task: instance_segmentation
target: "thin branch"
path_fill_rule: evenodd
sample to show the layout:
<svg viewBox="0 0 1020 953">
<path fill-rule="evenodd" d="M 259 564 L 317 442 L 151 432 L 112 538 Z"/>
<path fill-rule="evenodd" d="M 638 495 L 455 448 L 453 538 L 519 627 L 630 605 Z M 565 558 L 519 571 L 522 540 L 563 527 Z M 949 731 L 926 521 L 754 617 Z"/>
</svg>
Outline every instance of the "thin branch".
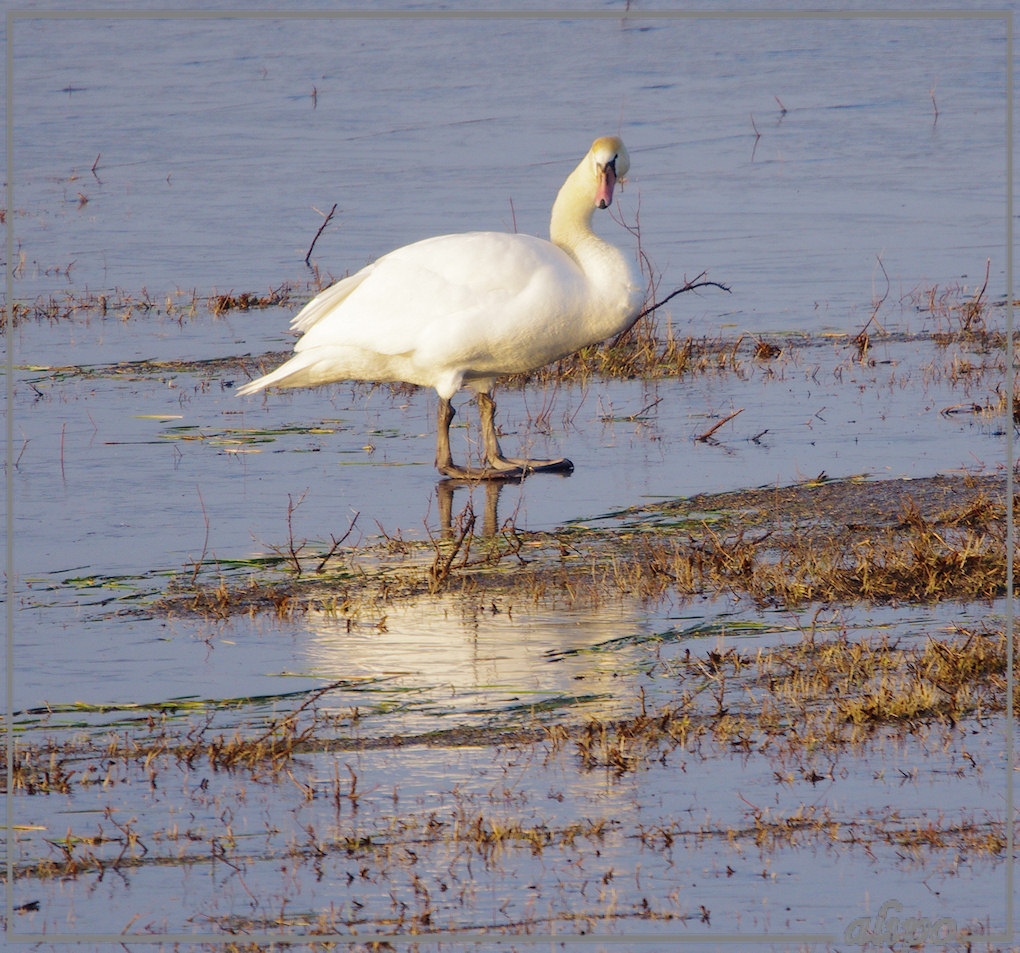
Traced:
<svg viewBox="0 0 1020 953">
<path fill-rule="evenodd" d="M 891 283 L 879 253 L 876 257 L 877 264 L 886 280 L 886 288 L 882 297 L 874 302 L 872 313 L 867 322 L 853 339 L 854 344 L 858 347 L 859 358 L 863 362 L 870 344 L 870 337 L 866 331 L 873 322 L 881 333 L 885 333 L 884 329 L 877 320 L 877 315 L 889 294 Z"/>
<path fill-rule="evenodd" d="M 682 293 L 705 287 L 716 287 L 731 294 L 731 289 L 723 284 L 712 280 L 701 280 L 707 272 L 703 272 L 659 301 L 640 312 L 634 320 L 636 322 L 664 305 L 673 298 Z"/>
<path fill-rule="evenodd" d="M 328 553 L 326 553 L 316 568 L 316 574 L 321 573 L 329 559 L 335 554 L 337 550 L 351 534 L 354 528 L 360 513 L 356 510 L 347 530 L 339 540 L 331 535 L 331 539 L 333 544 Z"/>
<path fill-rule="evenodd" d="M 293 563 L 297 576 L 301 576 L 302 570 L 299 555 L 300 551 L 305 547 L 307 540 L 303 541 L 295 547 L 293 531 L 292 519 L 294 511 L 303 503 L 308 492 L 307 488 L 302 494 L 295 504 L 290 493 L 288 496 L 287 521 L 288 533 L 288 543 L 289 559 Z"/>
<path fill-rule="evenodd" d="M 635 413 L 630 415 L 624 419 L 630 422 L 638 420 L 648 411 L 652 409 L 662 402 L 663 398 L 660 397 L 645 406 Z"/>
<path fill-rule="evenodd" d="M 629 224 L 624 219 L 621 207 L 618 216 L 612 209 L 610 215 L 637 239 L 637 255 L 642 274 L 647 275 L 646 283 L 647 287 L 645 295 L 646 300 L 653 297 L 661 280 L 661 274 L 656 278 L 655 270 L 649 255 L 644 249 L 642 242 L 640 219 L 641 203 L 641 197 L 639 192 L 635 214 L 634 224 Z"/>
<path fill-rule="evenodd" d="M 730 293 L 731 289 L 721 283 L 709 280 L 701 280 L 707 272 L 703 272 L 659 301 L 654 303 L 637 314 L 633 319 L 613 340 L 611 346 L 616 347 L 640 320 L 664 305 L 673 298 L 682 293 L 704 287 L 713 286 Z"/>
<path fill-rule="evenodd" d="M 471 535 L 475 525 L 476 519 L 470 499 L 459 517 L 460 522 L 459 535 L 451 546 L 447 555 L 443 556 L 438 542 L 432 540 L 436 553 L 433 564 L 428 571 L 430 579 L 430 588 L 434 592 L 438 591 L 451 574 L 453 563 L 465 542 Z M 470 549 L 470 541 L 463 557 L 462 565 L 466 566 Z"/>
<path fill-rule="evenodd" d="M 740 408 L 727 416 L 716 423 L 704 433 L 694 439 L 700 442 L 707 442 L 718 429 L 741 413 L 745 408 Z"/>
<path fill-rule="evenodd" d="M 194 564 L 194 571 L 191 580 L 191 585 L 194 586 L 196 578 L 205 559 L 208 545 L 210 526 L 210 522 L 204 504 L 200 488 L 196 488 L 204 521 L 205 529 L 205 533 L 202 552 L 200 557 Z"/>
<path fill-rule="evenodd" d="M 980 305 L 988 286 L 990 271 L 990 257 L 986 261 L 986 271 L 983 285 L 974 300 L 976 305 Z"/>
<path fill-rule="evenodd" d="M 313 239 L 304 260 L 306 265 L 310 265 L 310 258 L 315 245 L 318 239 L 329 223 L 333 216 L 337 207 L 337 203 L 334 203 L 330 212 L 326 215 L 324 220 Z"/>
<path fill-rule="evenodd" d="M 604 415 L 600 417 L 600 420 L 607 423 L 616 420 L 627 422 L 635 422 L 641 420 L 646 413 L 656 407 L 664 399 L 660 397 L 643 407 L 638 411 L 629 415 L 617 418 L 610 415 Z"/>
</svg>

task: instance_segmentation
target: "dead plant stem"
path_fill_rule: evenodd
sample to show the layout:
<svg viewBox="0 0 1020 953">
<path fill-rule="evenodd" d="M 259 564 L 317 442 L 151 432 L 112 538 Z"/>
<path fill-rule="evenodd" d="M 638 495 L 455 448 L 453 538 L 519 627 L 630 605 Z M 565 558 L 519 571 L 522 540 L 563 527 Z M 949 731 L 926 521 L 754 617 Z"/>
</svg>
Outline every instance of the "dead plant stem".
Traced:
<svg viewBox="0 0 1020 953">
<path fill-rule="evenodd" d="M 330 211 L 325 217 L 323 222 L 316 233 L 307 252 L 304 260 L 306 265 L 310 265 L 310 258 L 313 250 L 318 239 L 331 220 L 337 208 L 337 203 L 334 203 Z"/>
<path fill-rule="evenodd" d="M 715 432 L 728 422 L 744 411 L 744 408 L 740 408 L 719 421 L 702 434 L 694 439 L 700 442 L 705 442 L 709 440 Z"/>
</svg>

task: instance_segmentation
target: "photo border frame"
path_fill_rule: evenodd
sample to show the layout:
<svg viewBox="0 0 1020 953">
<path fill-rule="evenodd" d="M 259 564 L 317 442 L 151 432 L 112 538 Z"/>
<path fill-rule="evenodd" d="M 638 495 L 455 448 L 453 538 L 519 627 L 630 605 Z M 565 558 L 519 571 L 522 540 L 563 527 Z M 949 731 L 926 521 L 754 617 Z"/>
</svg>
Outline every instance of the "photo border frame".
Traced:
<svg viewBox="0 0 1020 953">
<path fill-rule="evenodd" d="M 848 11 L 790 10 L 630 10 L 579 10 L 564 8 L 540 10 L 330 10 L 113 10 L 6 10 L 5 62 L 6 102 L 6 249 L 5 284 L 6 408 L 6 683 L 6 840 L 5 939 L 12 943 L 88 942 L 117 944 L 186 943 L 226 944 L 240 937 L 223 934 L 40 934 L 16 932 L 13 902 L 14 866 L 13 730 L 15 594 L 13 423 L 14 389 L 14 273 L 16 168 L 14 150 L 15 111 L 13 50 L 15 24 L 32 20 L 155 20 L 159 19 L 276 20 L 507 20 L 511 19 L 606 20 L 626 18 L 653 20 L 994 20 L 1003 21 L 1005 45 L 1005 262 L 1007 395 L 1013 393 L 1016 377 L 1014 348 L 1013 203 L 1014 66 L 1013 14 L 1012 10 L 915 10 L 903 9 Z M 507 934 L 489 931 L 442 931 L 418 934 L 244 934 L 245 942 L 301 945 L 329 943 L 388 943 L 395 946 L 441 941 L 465 946 L 483 941 L 503 945 L 533 946 L 554 943 L 569 947 L 710 943 L 722 945 L 848 942 L 847 936 L 830 933 L 730 933 Z M 1007 396 L 1004 426 L 1006 450 L 1006 591 L 1004 621 L 1007 640 L 1006 699 L 1014 698 L 1014 470 L 1014 428 L 1011 399 Z M 1004 933 L 972 937 L 982 943 L 1012 943 L 1014 936 L 1014 710 L 1008 703 L 1004 731 L 1006 744 Z"/>
</svg>

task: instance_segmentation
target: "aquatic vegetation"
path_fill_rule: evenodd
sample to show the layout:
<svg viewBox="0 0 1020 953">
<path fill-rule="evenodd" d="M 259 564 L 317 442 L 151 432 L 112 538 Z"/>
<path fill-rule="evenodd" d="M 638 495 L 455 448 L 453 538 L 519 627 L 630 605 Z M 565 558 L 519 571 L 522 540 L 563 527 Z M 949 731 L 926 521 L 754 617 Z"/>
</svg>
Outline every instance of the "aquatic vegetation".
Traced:
<svg viewBox="0 0 1020 953">
<path fill-rule="evenodd" d="M 675 685 L 671 702 L 642 705 L 629 717 L 571 719 L 562 712 L 535 712 L 530 726 L 395 736 L 359 735 L 360 714 L 320 707 L 335 684 L 294 694 L 295 707 L 262 723 L 242 719 L 230 733 L 212 726 L 208 703 L 198 703 L 186 719 L 150 712 L 143 732 L 85 732 L 41 744 L 23 736 L 15 744 L 14 793 L 28 800 L 103 792 L 109 806 L 58 834 L 44 825 L 19 825 L 16 884 L 85 881 L 115 873 L 129 881 L 150 869 L 283 867 L 295 891 L 309 895 L 324 878 L 338 903 L 276 904 L 254 883 L 247 913 L 222 900 L 208 906 L 206 926 L 224 934 L 267 932 L 306 937 L 459 931 L 476 924 L 516 934 L 551 926 L 590 930 L 649 920 L 710 923 L 710 908 L 644 889 L 628 861 L 637 852 L 649 884 L 686 857 L 713 857 L 721 878 L 758 870 L 768 883 L 771 864 L 790 851 L 826 852 L 861 863 L 909 864 L 934 853 L 947 863 L 1001 861 L 1006 842 L 1002 819 L 971 813 L 855 807 L 819 799 L 817 786 L 885 785 L 887 746 L 899 752 L 898 772 L 910 778 L 934 751 L 942 751 L 960 780 L 984 769 L 957 728 L 1001 717 L 1004 703 L 1005 640 L 1001 631 L 970 629 L 904 646 L 882 637 L 873 640 L 821 639 L 805 631 L 801 640 L 772 648 L 685 651 L 661 658 L 656 679 Z M 678 785 L 688 768 L 760 777 L 745 794 L 687 811 L 684 796 L 663 813 L 648 796 Z M 458 781 L 421 797 L 409 767 L 431 759 L 458 764 Z M 566 884 L 532 882 L 529 870 L 564 863 L 577 873 Z M 500 889 L 500 911 L 489 908 L 482 894 L 510 874 L 524 878 L 524 890 Z M 145 806 L 185 784 L 180 807 L 162 820 Z M 599 797 L 638 797 L 630 782 L 639 780 L 645 796 L 622 814 L 599 807 Z M 286 803 L 261 825 L 237 807 Z M 760 802 L 765 777 L 782 797 L 769 804 Z M 578 785 L 587 785 L 592 796 L 578 817 Z M 129 814 L 117 806 L 129 791 L 135 805 Z"/>
</svg>

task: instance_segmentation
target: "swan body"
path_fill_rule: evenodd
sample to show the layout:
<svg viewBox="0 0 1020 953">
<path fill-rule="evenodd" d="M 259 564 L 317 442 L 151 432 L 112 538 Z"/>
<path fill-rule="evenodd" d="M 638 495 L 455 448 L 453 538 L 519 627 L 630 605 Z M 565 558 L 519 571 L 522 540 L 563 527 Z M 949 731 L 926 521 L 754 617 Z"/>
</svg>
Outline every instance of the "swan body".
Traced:
<svg viewBox="0 0 1020 953">
<path fill-rule="evenodd" d="M 302 333 L 292 358 L 277 369 L 241 387 L 238 394 L 250 394 L 269 386 L 304 387 L 345 380 L 407 382 L 435 389 L 440 399 L 436 464 L 444 475 L 479 479 L 519 476 L 531 470 L 572 470 L 570 461 L 509 460 L 501 452 L 493 423 L 494 405 L 489 395 L 497 377 L 533 370 L 621 332 L 632 324 L 643 300 L 642 287 L 625 255 L 591 231 L 594 208 L 609 206 L 615 182 L 629 169 L 629 156 L 620 138 L 600 137 L 564 183 L 553 206 L 549 241 L 528 235 L 491 232 L 474 232 L 433 237 L 397 249 L 318 294 L 292 319 L 291 328 Z M 447 432 L 454 413 L 449 399 L 464 385 L 477 393 L 488 467 L 479 470 L 453 465 Z"/>
</svg>

